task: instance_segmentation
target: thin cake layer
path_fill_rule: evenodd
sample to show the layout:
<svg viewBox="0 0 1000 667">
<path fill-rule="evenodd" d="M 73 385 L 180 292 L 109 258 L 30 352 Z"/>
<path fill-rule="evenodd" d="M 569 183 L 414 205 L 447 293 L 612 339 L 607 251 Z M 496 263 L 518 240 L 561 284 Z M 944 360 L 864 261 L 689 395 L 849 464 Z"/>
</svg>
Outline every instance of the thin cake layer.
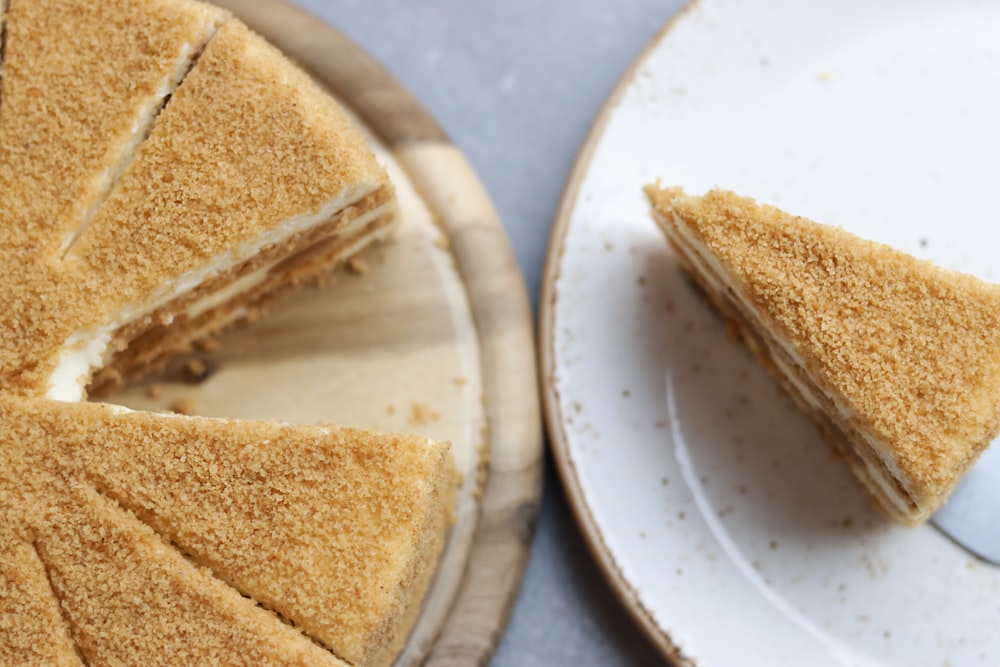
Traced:
<svg viewBox="0 0 1000 667">
<path fill-rule="evenodd" d="M 235 282 L 269 262 L 272 266 L 309 245 L 348 234 L 369 241 L 382 235 L 394 212 L 394 193 L 361 134 L 334 101 L 311 80 L 237 20 L 223 24 L 158 117 L 149 136 L 95 215 L 67 250 L 55 279 L 43 278 L 22 289 L 35 307 L 19 340 L 25 362 L 7 382 L 25 393 L 44 393 L 63 400 L 79 400 L 93 368 L 100 367 L 146 330 L 175 321 L 192 303 Z M 184 328 L 178 322 L 173 334 L 178 337 Z M 31 310 L 21 301 L 14 310 Z M 225 311 L 225 299 L 214 308 Z"/>
<path fill-rule="evenodd" d="M 657 219 L 696 281 L 724 300 L 724 311 L 752 333 L 748 338 L 764 361 L 805 404 L 827 433 L 851 447 L 851 466 L 893 517 L 911 524 L 927 518 L 944 500 L 959 478 L 1000 430 L 1000 287 L 949 271 L 840 230 L 792 216 L 728 192 L 712 191 L 702 198 L 685 196 L 680 190 L 647 188 Z"/>
<path fill-rule="evenodd" d="M 258 615 L 246 616 L 246 624 L 288 629 L 307 642 L 312 640 L 354 664 L 383 664 L 405 636 L 437 559 L 452 500 L 452 470 L 446 445 L 413 436 L 384 435 L 354 430 L 156 415 L 106 405 L 0 398 L 0 439 L 14 444 L 0 459 L 0 509 L 4 525 L 18 527 L 21 541 L 37 544 L 41 557 L 56 573 L 54 586 L 69 613 L 74 637 L 88 655 L 100 655 L 125 642 L 138 658 L 146 640 L 126 641 L 136 623 L 186 628 L 197 620 L 201 605 L 212 607 L 222 618 L 239 610 L 222 599 L 255 600 L 293 624 L 296 630 Z M 219 641 L 210 631 L 194 643 L 198 651 Z M 253 652 L 269 645 L 242 637 Z M 193 590 L 208 599 L 183 600 Z M 131 590 L 141 583 L 156 595 Z M 170 587 L 176 585 L 184 595 L 176 601 Z M 129 612 L 111 616 L 108 610 L 126 607 Z M 140 614 L 131 605 L 151 606 Z"/>
<path fill-rule="evenodd" d="M 387 237 L 395 227 L 394 209 L 383 205 L 360 214 L 347 226 L 331 231 L 342 222 L 335 219 L 257 257 L 238 268 L 203 284 L 198 290 L 166 304 L 149 315 L 122 328 L 115 335 L 115 340 L 129 342 L 128 347 L 115 353 L 93 376 L 87 393 L 97 396 L 128 381 L 162 368 L 172 356 L 192 350 L 192 342 L 245 320 L 256 320 L 272 300 L 313 280 L 369 244 Z M 116 341 L 112 341 L 111 348 L 117 351 Z"/>
</svg>

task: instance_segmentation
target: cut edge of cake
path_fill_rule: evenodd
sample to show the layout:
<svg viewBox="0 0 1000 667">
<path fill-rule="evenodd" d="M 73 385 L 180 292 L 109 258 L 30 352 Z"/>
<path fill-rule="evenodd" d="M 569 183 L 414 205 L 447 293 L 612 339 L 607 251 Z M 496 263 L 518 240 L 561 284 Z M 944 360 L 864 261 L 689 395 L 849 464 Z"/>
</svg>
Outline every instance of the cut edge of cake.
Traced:
<svg viewBox="0 0 1000 667">
<path fill-rule="evenodd" d="M 796 340 L 788 325 L 793 316 L 777 323 L 767 300 L 748 288 L 744 278 L 755 272 L 759 276 L 770 271 L 756 255 L 751 261 L 739 256 L 738 246 L 746 241 L 730 231 L 758 225 L 776 233 L 761 244 L 770 252 L 790 239 L 817 236 L 816 246 L 809 249 L 814 267 L 823 264 L 828 248 L 845 249 L 882 270 L 904 272 L 901 289 L 930 290 L 942 302 L 968 295 L 969 303 L 951 309 L 960 327 L 966 317 L 1000 325 L 1000 287 L 918 260 L 892 248 L 856 237 L 838 228 L 826 227 L 725 191 L 714 190 L 702 197 L 688 196 L 680 189 L 649 185 L 644 189 L 653 209 L 654 218 L 674 250 L 682 269 L 737 331 L 751 349 L 842 456 L 875 503 L 887 516 L 907 526 L 923 522 L 942 504 L 963 474 L 1000 431 L 1000 391 L 989 391 L 1000 388 L 1000 353 L 992 352 L 990 342 L 976 343 L 982 370 L 980 386 L 969 389 L 967 424 L 956 431 L 951 419 L 932 413 L 923 428 L 908 428 L 886 417 L 887 406 L 857 408 L 839 388 L 850 386 L 855 396 L 866 392 L 865 380 L 849 385 L 856 379 L 830 373 L 802 347 L 813 344 L 805 338 Z M 946 393 L 950 405 L 967 399 L 954 387 L 928 387 L 926 391 Z M 846 340 L 840 356 L 857 355 L 857 346 Z M 812 325 L 807 316 L 795 322 L 808 334 Z M 776 274 L 763 276 L 772 288 L 783 279 Z M 706 232 L 728 240 L 713 245 Z M 876 377 L 875 382 L 892 383 L 894 378 Z M 887 346 L 876 354 L 898 354 Z M 910 386 L 912 395 L 920 395 L 924 389 Z M 837 327 L 829 318 L 822 326 Z M 967 341 L 951 341 L 964 346 Z"/>
<path fill-rule="evenodd" d="M 192 342 L 214 333 L 243 318 L 253 318 L 262 305 L 289 289 L 316 278 L 372 244 L 389 238 L 396 226 L 396 205 L 388 183 L 361 200 L 338 199 L 311 216 L 304 216 L 256 239 L 233 252 L 223 253 L 203 268 L 180 276 L 150 296 L 145 302 L 115 314 L 114 320 L 96 329 L 78 331 L 65 341 L 50 377 L 46 397 L 66 401 L 82 400 L 90 391 L 102 392 L 121 385 L 124 381 L 155 371 L 168 356 L 189 350 Z"/>
</svg>

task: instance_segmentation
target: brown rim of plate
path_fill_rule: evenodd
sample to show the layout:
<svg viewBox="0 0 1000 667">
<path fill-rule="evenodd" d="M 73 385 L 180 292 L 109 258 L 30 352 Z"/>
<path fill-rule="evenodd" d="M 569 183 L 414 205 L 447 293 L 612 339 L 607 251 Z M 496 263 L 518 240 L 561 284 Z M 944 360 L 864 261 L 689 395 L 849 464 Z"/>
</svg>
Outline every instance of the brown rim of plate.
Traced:
<svg viewBox="0 0 1000 667">
<path fill-rule="evenodd" d="M 436 667 L 483 666 L 489 662 L 510 616 L 526 566 L 538 514 L 542 490 L 543 441 L 530 300 L 503 224 L 475 171 L 421 104 L 383 67 L 355 43 L 327 23 L 285 0 L 215 0 L 215 4 L 226 7 L 313 75 L 359 115 L 395 155 L 448 237 L 450 251 L 463 281 L 477 331 L 485 395 L 487 425 L 484 480 L 480 484 L 480 513 L 462 579 L 449 610 L 423 664 Z M 455 178 L 463 184 L 462 201 L 456 205 L 449 189 Z"/>
<path fill-rule="evenodd" d="M 556 285 L 565 248 L 565 240 L 581 183 L 588 171 L 594 154 L 612 114 L 619 106 L 628 88 L 634 81 L 640 68 L 676 25 L 690 13 L 700 0 L 689 0 L 660 30 L 645 46 L 620 79 L 595 119 L 577 156 L 563 192 L 550 235 L 543 274 L 539 321 L 539 349 L 543 381 L 542 399 L 547 429 L 556 466 L 571 508 L 584 535 L 586 544 L 618 598 L 647 637 L 669 662 L 676 667 L 695 667 L 695 662 L 684 654 L 667 633 L 659 626 L 640 600 L 638 593 L 625 577 L 607 546 L 583 494 L 575 467 L 570 457 L 554 377 L 557 370 L 554 365 L 554 305 L 558 299 Z M 643 183 L 636 183 L 636 192 L 640 191 Z"/>
</svg>

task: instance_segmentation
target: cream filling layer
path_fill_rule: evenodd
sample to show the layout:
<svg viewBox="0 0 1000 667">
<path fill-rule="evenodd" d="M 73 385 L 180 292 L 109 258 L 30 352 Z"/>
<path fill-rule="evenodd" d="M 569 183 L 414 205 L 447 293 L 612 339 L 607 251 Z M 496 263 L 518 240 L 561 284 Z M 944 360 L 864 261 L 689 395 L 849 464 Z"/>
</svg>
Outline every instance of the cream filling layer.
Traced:
<svg viewBox="0 0 1000 667">
<path fill-rule="evenodd" d="M 315 213 L 298 215 L 288 219 L 283 224 L 218 255 L 196 269 L 179 276 L 158 289 L 142 302 L 128 305 L 109 317 L 107 324 L 74 333 L 66 341 L 58 353 L 57 365 L 51 376 L 46 396 L 51 399 L 72 402 L 83 400 L 85 396 L 85 385 L 94 369 L 104 365 L 109 360 L 110 344 L 116 331 L 172 301 L 195 290 L 201 284 L 242 264 L 266 248 L 286 242 L 298 234 L 328 221 L 345 208 L 374 192 L 378 185 L 373 183 L 351 188 L 325 204 Z M 369 216 L 367 212 L 327 238 L 335 238 L 356 229 L 357 220 Z M 240 282 L 243 291 L 250 289 L 266 276 L 267 266 L 256 283 Z M 388 212 L 390 204 L 372 211 Z M 231 293 L 230 298 L 236 295 L 239 291 Z M 225 301 L 219 298 L 216 305 Z"/>
<path fill-rule="evenodd" d="M 253 289 L 265 281 L 272 269 L 285 259 L 281 258 L 242 276 L 216 291 L 190 304 L 185 311 L 186 315 L 192 319 Z M 328 237 L 323 241 L 340 237 L 346 238 L 358 233 L 366 226 L 378 218 L 389 213 L 392 208 L 392 203 L 386 203 L 359 216 L 340 229 L 332 237 Z M 342 254 L 349 255 L 376 239 L 380 235 L 376 233 L 364 237 L 345 249 Z"/>
<path fill-rule="evenodd" d="M 775 334 L 772 327 L 754 315 L 757 311 L 738 287 L 725 280 L 727 273 L 719 261 L 690 230 L 679 216 L 673 213 L 674 223 L 664 226 L 678 244 L 694 252 L 703 264 L 700 273 L 713 289 L 729 297 L 747 320 L 764 334 L 760 337 L 766 345 L 777 345 L 784 354 L 771 354 L 771 360 L 785 379 L 791 384 L 805 402 L 819 412 L 825 411 L 825 407 L 818 395 L 818 387 L 803 382 L 799 374 L 804 373 L 805 363 L 789 344 Z M 914 502 L 911 497 L 901 493 L 891 480 L 886 479 L 882 470 L 861 457 L 870 479 L 890 502 L 905 516 L 911 515 Z M 899 467 L 887 444 L 860 429 L 854 428 L 856 432 L 877 456 L 879 460 L 903 487 L 907 487 L 907 479 Z M 855 423 L 852 412 L 835 396 L 825 395 L 846 422 Z M 791 358 L 792 364 L 785 360 Z"/>
</svg>

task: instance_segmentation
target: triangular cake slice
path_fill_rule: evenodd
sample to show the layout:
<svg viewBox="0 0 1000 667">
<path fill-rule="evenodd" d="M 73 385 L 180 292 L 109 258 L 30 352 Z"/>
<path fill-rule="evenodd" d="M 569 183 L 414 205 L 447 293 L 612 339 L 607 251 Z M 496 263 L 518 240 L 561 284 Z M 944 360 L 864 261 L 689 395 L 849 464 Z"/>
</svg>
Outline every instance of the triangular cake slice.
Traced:
<svg viewBox="0 0 1000 667">
<path fill-rule="evenodd" d="M 81 398 L 95 368 L 103 368 L 102 383 L 137 368 L 148 370 L 154 360 L 183 349 L 191 340 L 247 314 L 265 296 L 329 269 L 331 264 L 387 233 L 394 218 L 394 192 L 360 130 L 338 105 L 306 75 L 240 22 L 232 18 L 218 29 L 154 121 L 147 137 L 86 224 L 75 228 L 68 245 L 53 245 L 48 223 L 35 214 L 21 218 L 8 239 L 0 238 L 0 254 L 12 258 L 0 280 L 0 376 L 10 390 L 68 400 Z M 11 46 L 19 31 L 18 0 L 10 11 Z M 23 275 L 8 268 L 24 264 L 24 256 L 33 258 Z M 15 89 L 2 103 L 16 103 L 20 97 Z M 49 239 L 46 252 L 37 251 L 41 239 Z M 202 5 L 176 0 L 184 9 Z M 6 206 L 11 197 L 0 189 Z M 115 12 L 102 9 L 110 21 Z"/>
<path fill-rule="evenodd" d="M 765 206 L 727 191 L 712 190 L 703 197 L 687 196 L 679 189 L 646 188 L 657 220 L 689 275 L 742 334 L 748 344 L 833 441 L 877 504 L 892 518 L 910 525 L 924 520 L 940 506 L 960 478 L 1000 431 L 1000 287 L 917 259 L 886 246 Z"/>
<path fill-rule="evenodd" d="M 64 613 L 71 636 L 89 664 L 155 664 L 156 655 L 188 655 L 183 664 L 229 663 L 228 654 L 242 664 L 342 664 L 331 656 L 359 665 L 387 664 L 402 644 L 435 566 L 450 515 L 454 481 L 447 445 L 422 438 L 336 428 L 160 415 L 99 404 L 1 398 L 0 409 L 0 523 L 37 552 Z M 10 614 L 14 603 L 0 588 L 0 627 L 31 625 L 46 610 Z M 40 582 L 30 557 L 24 566 L 0 567 L 0 576 Z M 324 660 L 308 658 L 320 645 Z M 232 635 L 221 632 L 232 621 Z"/>
</svg>

